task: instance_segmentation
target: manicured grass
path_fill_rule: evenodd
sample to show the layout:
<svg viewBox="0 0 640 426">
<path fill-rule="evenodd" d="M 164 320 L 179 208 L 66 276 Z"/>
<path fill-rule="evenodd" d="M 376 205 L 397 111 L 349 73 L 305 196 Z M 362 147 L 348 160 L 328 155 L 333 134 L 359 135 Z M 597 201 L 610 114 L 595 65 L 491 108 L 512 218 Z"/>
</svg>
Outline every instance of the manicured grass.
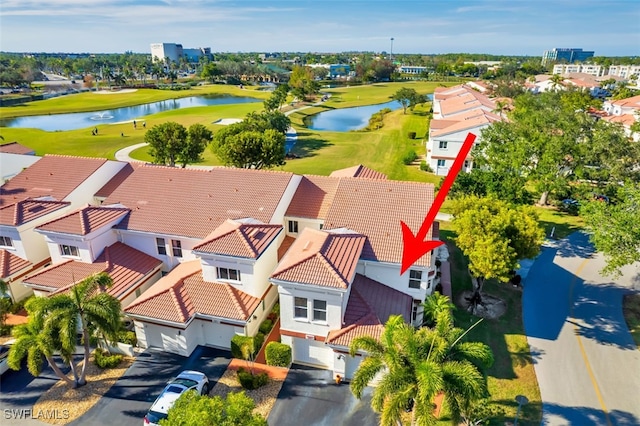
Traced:
<svg viewBox="0 0 640 426">
<path fill-rule="evenodd" d="M 625 319 L 628 327 L 635 342 L 640 350 L 640 294 L 629 294 L 624 296 L 623 309 Z"/>
<path fill-rule="evenodd" d="M 583 228 L 584 224 L 583 220 L 578 216 L 574 216 L 567 213 L 559 211 L 553 207 L 536 207 L 536 210 L 539 216 L 539 221 L 544 227 L 546 236 L 551 238 L 551 233 L 553 230 L 553 238 L 558 239 L 564 238 L 570 234 Z"/>
<path fill-rule="evenodd" d="M 379 83 L 362 86 L 355 86 L 340 88 L 324 89 L 321 91 L 331 93 L 331 98 L 325 103 L 329 107 L 337 107 L 342 108 L 363 105 L 383 103 L 391 100 L 391 96 L 401 88 L 404 87 L 412 89 L 421 94 L 433 93 L 436 87 L 447 87 L 455 85 L 460 83 L 441 82 L 405 81 L 407 82 Z"/>
<path fill-rule="evenodd" d="M 36 115 L 96 111 L 150 103 L 165 100 L 192 96 L 211 95 L 229 95 L 241 97 L 253 97 L 261 99 L 265 99 L 271 96 L 269 92 L 257 90 L 257 87 L 248 87 L 241 89 L 235 86 L 225 85 L 208 85 L 199 86 L 186 90 L 173 91 L 169 90 L 139 89 L 134 92 L 126 93 L 116 93 L 102 94 L 94 92 L 88 92 L 63 96 L 46 100 L 38 101 L 7 107 L 0 107 L 0 117 L 7 118 Z"/>
<path fill-rule="evenodd" d="M 494 365 L 488 370 L 488 382 L 492 400 L 505 414 L 499 418 L 492 419 L 491 424 L 501 425 L 514 419 L 517 409 L 517 404 L 514 398 L 518 395 L 525 395 L 530 401 L 528 405 L 524 406 L 519 418 L 519 425 L 539 425 L 542 417 L 541 398 L 533 364 L 536 355 L 530 353 L 522 322 L 521 290 L 501 283 L 490 281 L 485 284 L 484 291 L 505 301 L 507 305 L 507 312 L 497 320 L 484 320 L 469 333 L 469 340 L 484 342 L 492 348 L 495 360 Z M 447 222 L 441 224 L 441 236 L 447 243 L 450 253 L 450 258 L 454 299 L 458 297 L 462 291 L 471 289 L 471 282 L 465 258 L 453 242 L 455 235 Z M 466 312 L 459 309 L 455 311 L 456 325 L 467 329 L 478 319 Z"/>
</svg>

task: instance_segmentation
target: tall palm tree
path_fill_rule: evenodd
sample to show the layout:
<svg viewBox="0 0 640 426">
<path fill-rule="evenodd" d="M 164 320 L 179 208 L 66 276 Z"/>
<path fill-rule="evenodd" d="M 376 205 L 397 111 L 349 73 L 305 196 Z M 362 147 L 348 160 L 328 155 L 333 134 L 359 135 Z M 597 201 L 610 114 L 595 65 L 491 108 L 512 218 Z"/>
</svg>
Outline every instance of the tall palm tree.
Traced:
<svg viewBox="0 0 640 426">
<path fill-rule="evenodd" d="M 415 329 L 404 322 L 402 316 L 391 316 L 385 325 L 385 329 L 379 341 L 370 336 L 358 337 L 351 343 L 350 352 L 353 357 L 359 351 L 365 351 L 368 356 L 364 359 L 355 373 L 351 385 L 351 390 L 357 398 L 361 398 L 363 391 L 375 377 L 381 377 L 372 395 L 371 407 L 381 414 L 381 425 L 386 426 L 401 424 L 402 412 L 411 411 L 411 424 L 426 425 L 434 424 L 433 401 L 437 394 L 444 392 L 454 419 L 458 419 L 465 403 L 482 398 L 488 394 L 486 379 L 482 371 L 493 363 L 493 358 L 490 348 L 482 343 L 461 341 L 466 332 L 453 326 L 453 319 L 449 308 L 437 314 L 435 327 Z"/>
<path fill-rule="evenodd" d="M 112 280 L 106 272 L 92 275 L 71 288 L 68 293 L 61 294 L 51 297 L 46 305 L 48 313 L 45 324 L 58 329 L 60 335 L 63 348 L 68 351 L 75 347 L 77 330 L 82 330 L 82 335 L 84 347 L 84 361 L 77 384 L 81 386 L 86 384 L 86 369 L 89 361 L 90 351 L 90 336 L 95 332 L 102 334 L 113 341 L 118 330 L 121 312 L 120 302 L 114 297 L 106 293 L 105 289 L 112 285 Z"/>
<path fill-rule="evenodd" d="M 423 310 L 423 325 L 431 327 L 436 325 L 437 316 L 443 311 L 455 309 L 455 305 L 451 301 L 449 297 L 437 292 L 432 293 L 422 304 Z"/>
</svg>

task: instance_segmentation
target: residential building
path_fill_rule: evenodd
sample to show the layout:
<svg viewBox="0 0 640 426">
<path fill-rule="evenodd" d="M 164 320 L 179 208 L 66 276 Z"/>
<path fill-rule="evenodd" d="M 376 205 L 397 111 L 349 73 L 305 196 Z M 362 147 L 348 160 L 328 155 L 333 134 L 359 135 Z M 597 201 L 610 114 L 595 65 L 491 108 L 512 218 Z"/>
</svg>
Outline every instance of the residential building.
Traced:
<svg viewBox="0 0 640 426">
<path fill-rule="evenodd" d="M 398 72 L 402 74 L 411 74 L 415 75 L 424 73 L 428 71 L 429 70 L 428 68 L 423 66 L 418 66 L 402 65 L 398 67 Z"/>
<path fill-rule="evenodd" d="M 127 164 L 103 159 L 48 155 L 41 158 L 0 187 L 0 252 L 2 279 L 9 283 L 10 296 L 15 300 L 19 300 L 29 295 L 32 291 L 21 284 L 24 277 L 50 263 L 51 259 L 48 247 L 43 236 L 35 228 L 82 206 L 93 202 L 93 194 L 122 169 Z"/>
<path fill-rule="evenodd" d="M 603 110 L 608 114 L 601 118 L 612 123 L 617 123 L 623 126 L 628 137 L 632 137 L 634 141 L 639 142 L 640 140 L 640 134 L 637 132 L 632 132 L 631 126 L 640 119 L 640 95 L 634 97 L 617 100 L 606 100 L 603 104 Z"/>
<path fill-rule="evenodd" d="M 583 62 L 594 56 L 594 51 L 585 51 L 581 48 L 554 48 L 550 50 L 544 51 L 542 58 L 542 65 L 546 65 L 553 62 L 567 62 L 565 63 Z"/>
<path fill-rule="evenodd" d="M 496 102 L 474 88 L 466 84 L 445 88 L 437 88 L 434 94 L 433 107 L 433 118 L 430 122 L 429 135 L 427 142 L 427 149 L 426 162 L 437 175 L 446 175 L 458 154 L 468 133 L 476 135 L 476 143 L 479 143 L 482 129 L 501 119 L 502 112 L 496 111 Z M 473 166 L 473 160 L 470 155 L 463 164 L 463 171 L 470 171 Z"/>
<path fill-rule="evenodd" d="M 571 73 L 582 73 L 591 75 L 597 77 L 603 76 L 607 68 L 601 65 L 591 64 L 555 64 L 553 68 L 552 74 L 558 74 L 563 75 Z"/>
<path fill-rule="evenodd" d="M 33 164 L 41 159 L 41 157 L 33 155 L 16 154 L 12 153 L 0 152 L 0 183 L 4 183 L 6 182 Z"/>
<path fill-rule="evenodd" d="M 629 79 L 633 75 L 640 76 L 640 65 L 611 65 L 608 70 L 607 75 L 620 77 L 622 78 Z"/>
</svg>

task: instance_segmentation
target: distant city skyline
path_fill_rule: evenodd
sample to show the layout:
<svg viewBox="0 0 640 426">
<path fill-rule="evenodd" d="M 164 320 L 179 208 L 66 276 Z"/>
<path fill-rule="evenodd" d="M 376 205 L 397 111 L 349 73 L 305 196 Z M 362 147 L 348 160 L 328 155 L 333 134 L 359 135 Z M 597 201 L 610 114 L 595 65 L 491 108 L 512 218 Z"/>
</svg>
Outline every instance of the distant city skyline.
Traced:
<svg viewBox="0 0 640 426">
<path fill-rule="evenodd" d="M 595 51 L 596 56 L 640 56 L 640 2 L 633 0 L 567 0 L 509 1 L 497 0 L 437 1 L 411 0 L 327 1 L 289 0 L 257 1 L 197 0 L 3 0 L 0 12 L 0 51 L 25 52 L 150 53 L 150 43 L 160 42 L 179 43 L 186 47 L 211 47 L 212 52 L 300 52 L 389 51 L 392 37 L 394 54 L 413 53 L 486 53 L 490 54 L 541 56 L 543 51 L 554 48 L 576 47 Z"/>
</svg>

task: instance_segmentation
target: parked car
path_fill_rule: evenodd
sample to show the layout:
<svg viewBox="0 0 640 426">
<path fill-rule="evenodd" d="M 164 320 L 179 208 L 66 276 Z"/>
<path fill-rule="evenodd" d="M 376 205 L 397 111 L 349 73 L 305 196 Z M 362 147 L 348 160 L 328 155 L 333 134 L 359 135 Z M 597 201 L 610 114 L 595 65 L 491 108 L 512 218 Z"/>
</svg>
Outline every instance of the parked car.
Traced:
<svg viewBox="0 0 640 426">
<path fill-rule="evenodd" d="M 209 393 L 209 381 L 205 374 L 200 372 L 187 370 L 181 373 L 166 386 L 152 405 L 144 419 L 144 426 L 157 425 L 163 419 L 167 418 L 169 410 L 180 396 L 185 392 L 189 390 L 194 390 L 201 395 L 205 395 Z"/>
<path fill-rule="evenodd" d="M 4 344 L 0 345 L 0 375 L 4 374 L 9 368 L 8 365 L 8 353 L 11 346 L 14 340 L 12 340 Z"/>
</svg>

